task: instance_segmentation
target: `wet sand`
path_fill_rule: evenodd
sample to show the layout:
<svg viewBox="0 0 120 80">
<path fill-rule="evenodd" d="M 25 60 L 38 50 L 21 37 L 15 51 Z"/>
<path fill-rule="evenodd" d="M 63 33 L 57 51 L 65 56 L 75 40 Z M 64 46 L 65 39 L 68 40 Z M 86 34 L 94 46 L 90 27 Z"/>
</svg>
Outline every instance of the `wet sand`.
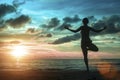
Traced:
<svg viewBox="0 0 120 80">
<path fill-rule="evenodd" d="M 27 70 L 25 71 L 0 71 L 0 80 L 120 80 L 120 71 L 115 72 L 117 73 L 114 72 L 102 73 L 99 71 L 92 71 L 88 74 L 86 71 L 76 70 L 68 70 L 64 71 L 60 70 Z"/>
</svg>

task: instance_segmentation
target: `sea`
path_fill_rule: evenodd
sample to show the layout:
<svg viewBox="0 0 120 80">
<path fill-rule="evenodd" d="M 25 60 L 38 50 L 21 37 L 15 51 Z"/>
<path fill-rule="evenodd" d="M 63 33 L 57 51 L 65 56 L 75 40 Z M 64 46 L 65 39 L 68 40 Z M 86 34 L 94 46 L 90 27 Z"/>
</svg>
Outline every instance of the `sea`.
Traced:
<svg viewBox="0 0 120 80">
<path fill-rule="evenodd" d="M 23 60 L 24 61 L 19 60 L 13 61 L 15 62 L 9 61 L 3 61 L 6 60 L 9 60 L 8 57 L 5 59 L 4 58 L 4 56 L 8 54 L 6 54 L 7 52 L 9 53 L 12 47 L 11 48 L 11 44 L 5 43 L 3 44 L 1 41 L 0 48 L 0 71 L 13 71 L 18 70 L 16 71 L 31 70 L 64 70 L 86 70 L 86 67 L 83 58 L 77 59 L 44 59 L 40 59 L 42 58 L 37 59 Z M 106 51 L 110 54 L 102 53 L 100 53 L 99 56 L 103 55 L 102 56 L 102 57 L 98 59 L 89 59 L 89 66 L 90 70 L 120 70 L 120 59 L 119 55 L 120 47 L 120 41 L 119 34 L 107 34 L 109 35 L 97 36 L 93 38 L 93 39 L 96 45 L 97 44 L 102 51 Z M 59 56 L 67 55 L 67 56 L 71 54 L 69 53 L 62 53 L 52 49 L 49 49 L 48 46 L 50 47 L 51 48 L 51 46 L 54 47 L 57 45 L 51 45 L 49 46 L 49 44 L 45 45 L 46 44 L 40 45 L 42 44 L 32 43 L 34 42 L 30 43 L 29 42 L 27 43 L 21 43 L 22 45 L 27 46 L 28 50 L 28 51 L 32 51 L 29 53 L 37 53 L 34 55 L 40 55 L 44 56 L 48 55 L 49 58 L 51 55 L 56 56 L 56 54 Z M 71 49 L 74 50 L 76 48 L 80 49 L 79 48 L 79 43 L 78 41 L 76 42 L 72 42 L 72 44 L 69 43 L 69 44 L 58 45 L 58 49 L 61 45 L 63 50 L 68 48 L 68 51 Z M 71 48 L 69 48 L 73 44 L 77 45 L 78 46 L 73 49 Z M 72 56 L 74 56 L 74 53 L 72 53 Z M 115 58 L 113 58 L 109 57 L 111 56 Z M 20 52 L 21 50 L 20 48 L 20 50 L 18 49 Z M 110 51 L 111 53 L 108 52 Z M 5 55 L 4 54 L 2 53 L 5 53 Z M 43 55 L 42 53 L 43 51 Z M 53 54 L 54 52 L 55 54 Z M 107 56 L 107 60 L 106 58 Z M 66 45 L 68 46 L 65 46 Z M 50 53 L 52 54 L 49 54 Z M 113 54 L 114 53 L 116 54 Z M 62 54 L 64 55 L 61 55 Z"/>
<path fill-rule="evenodd" d="M 39 59 L 41 60 L 37 59 L 39 60 L 30 60 L 25 62 L 17 60 L 16 62 L 2 62 L 1 60 L 0 65 L 0 71 L 17 71 L 32 70 L 63 70 L 61 71 L 70 70 L 86 70 L 85 63 L 84 65 L 84 60 L 82 59 Z M 114 70 L 120 70 L 120 59 L 100 59 L 102 60 L 98 59 L 89 59 L 89 64 L 90 70 L 96 70 L 100 69 L 100 70 L 102 69 L 105 70 L 103 69 L 107 70 L 105 69 Z"/>
</svg>

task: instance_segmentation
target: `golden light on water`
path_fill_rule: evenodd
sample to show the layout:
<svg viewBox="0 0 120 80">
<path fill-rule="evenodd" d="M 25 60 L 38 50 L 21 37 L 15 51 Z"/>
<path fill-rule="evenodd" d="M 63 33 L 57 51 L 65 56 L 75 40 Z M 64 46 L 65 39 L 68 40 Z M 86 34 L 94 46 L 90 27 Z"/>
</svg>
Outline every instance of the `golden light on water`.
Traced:
<svg viewBox="0 0 120 80">
<path fill-rule="evenodd" d="M 26 47 L 22 45 L 16 45 L 15 47 L 14 45 L 11 53 L 12 55 L 13 56 L 18 59 L 24 57 L 28 52 Z"/>
</svg>

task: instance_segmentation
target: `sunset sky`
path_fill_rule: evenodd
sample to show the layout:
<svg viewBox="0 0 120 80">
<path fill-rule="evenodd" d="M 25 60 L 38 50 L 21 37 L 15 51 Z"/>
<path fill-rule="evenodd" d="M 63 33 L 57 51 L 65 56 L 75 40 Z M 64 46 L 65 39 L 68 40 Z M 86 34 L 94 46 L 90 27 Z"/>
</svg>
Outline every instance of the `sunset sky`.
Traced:
<svg viewBox="0 0 120 80">
<path fill-rule="evenodd" d="M 94 28 L 99 29 L 107 25 L 107 29 L 98 35 L 94 37 L 95 36 L 92 36 L 93 41 L 98 45 L 105 54 L 104 53 L 97 55 L 101 57 L 105 57 L 108 55 L 112 57 L 116 57 L 118 58 L 120 57 L 119 53 L 120 43 L 119 39 L 120 31 L 120 0 L 73 0 L 75 1 L 69 0 L 0 0 L 0 43 L 1 51 L 5 50 L 3 49 L 8 49 L 8 52 L 13 48 L 9 47 L 13 44 L 18 44 L 26 46 L 30 52 L 27 53 L 35 53 L 40 56 L 42 55 L 48 57 L 52 56 L 53 57 L 62 57 L 60 58 L 67 57 L 81 57 L 82 55 L 83 54 L 79 54 L 80 43 L 79 42 L 80 37 L 78 33 L 74 34 L 64 29 L 64 26 L 67 25 L 75 29 L 82 25 L 81 20 L 85 17 L 87 17 L 90 21 L 89 25 Z M 116 52 L 115 50 L 116 55 L 112 55 L 114 51 L 108 49 L 112 49 L 112 47 L 116 50 Z M 74 52 L 69 55 L 69 52 L 70 50 Z M 66 51 L 66 53 L 62 53 L 59 51 Z M 95 33 L 92 33 L 92 35 L 96 35 Z M 104 45 L 102 44 L 105 43 Z M 7 52 L 2 52 L 5 53 Z"/>
</svg>

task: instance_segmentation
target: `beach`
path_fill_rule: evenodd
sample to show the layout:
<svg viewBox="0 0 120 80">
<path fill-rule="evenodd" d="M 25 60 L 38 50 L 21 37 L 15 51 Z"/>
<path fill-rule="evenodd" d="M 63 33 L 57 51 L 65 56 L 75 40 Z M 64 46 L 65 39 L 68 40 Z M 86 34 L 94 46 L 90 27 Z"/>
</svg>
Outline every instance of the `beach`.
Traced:
<svg viewBox="0 0 120 80">
<path fill-rule="evenodd" d="M 1 42 L 0 47 L 1 45 L 0 52 L 0 80 L 120 80 L 120 56 L 119 52 L 120 52 L 119 46 L 120 46 L 119 42 L 119 38 L 118 40 L 109 41 L 99 40 L 101 41 L 96 40 L 94 41 L 95 43 L 99 48 L 99 52 L 93 52 L 89 51 L 88 55 L 90 72 L 88 74 L 86 71 L 86 67 L 83 59 L 83 55 L 81 50 L 80 47 L 79 41 L 75 41 L 73 42 L 56 45 L 44 43 L 43 44 L 38 42 L 22 42 L 18 44 L 12 43 L 8 41 L 9 42 Z M 24 54 L 23 54 L 20 58 L 21 53 L 26 53 Z M 102 38 L 101 36 L 100 39 Z"/>
<path fill-rule="evenodd" d="M 120 68 L 119 59 L 106 59 L 100 60 L 96 59 L 96 60 L 93 59 L 89 61 L 90 66 L 90 70 L 89 74 L 86 70 L 84 63 L 83 64 L 82 59 L 46 59 L 44 60 L 40 60 L 28 62 L 20 62 L 16 64 L 8 62 L 3 64 L 1 62 L 0 69 L 0 80 L 119 80 L 120 78 Z"/>
<path fill-rule="evenodd" d="M 72 70 L 65 71 L 53 70 L 43 70 L 45 71 L 41 70 L 31 70 L 27 71 L 0 71 L 0 80 L 119 80 L 120 78 L 120 72 L 119 70 L 116 74 L 109 72 L 110 73 L 106 73 L 103 75 L 98 71 L 91 71 L 88 76 L 88 73 L 86 71 Z"/>
</svg>

